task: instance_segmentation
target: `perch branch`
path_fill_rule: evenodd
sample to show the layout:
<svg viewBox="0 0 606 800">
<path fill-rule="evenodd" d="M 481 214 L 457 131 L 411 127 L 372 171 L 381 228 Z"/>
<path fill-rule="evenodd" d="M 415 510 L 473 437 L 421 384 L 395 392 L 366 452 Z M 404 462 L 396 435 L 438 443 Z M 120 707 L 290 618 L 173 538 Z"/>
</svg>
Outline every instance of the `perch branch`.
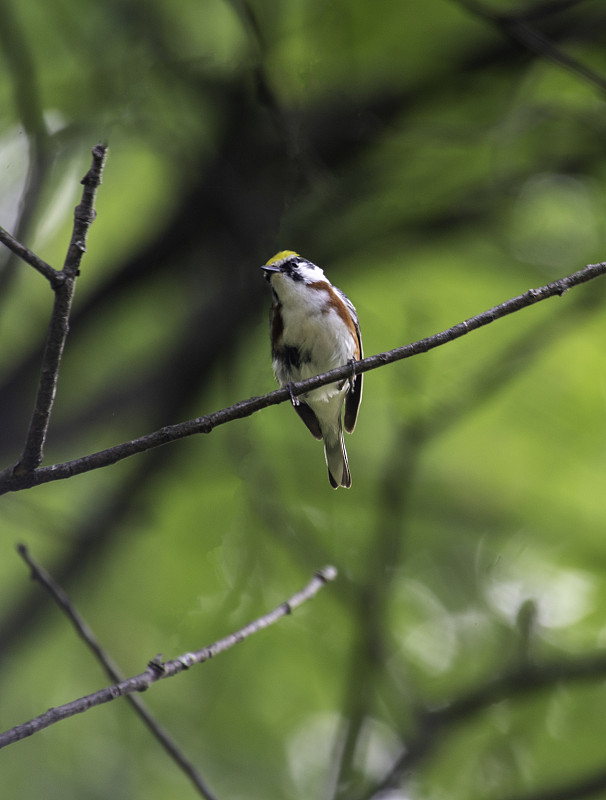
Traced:
<svg viewBox="0 0 606 800">
<path fill-rule="evenodd" d="M 184 654 L 175 659 L 165 662 L 155 659 L 149 662 L 146 670 L 138 675 L 86 696 L 47 711 L 34 719 L 16 726 L 5 732 L 0 734 L 0 749 L 29 736 L 57 722 L 134 692 L 145 691 L 160 679 L 171 677 L 207 660 L 273 624 L 316 595 L 326 583 L 335 579 L 337 575 L 336 569 L 330 565 L 317 572 L 306 586 L 272 611 L 262 616 L 235 632 L 202 649 Z"/>
<path fill-rule="evenodd" d="M 110 680 L 119 683 L 124 679 L 91 630 L 75 608 L 69 597 L 47 572 L 33 559 L 25 545 L 18 545 L 17 550 L 30 569 L 32 578 L 38 582 L 47 591 L 54 601 L 70 620 L 78 635 L 86 644 L 103 667 Z M 126 699 L 132 706 L 144 723 L 168 754 L 194 785 L 202 797 L 208 800 L 217 800 L 194 766 L 186 757 L 171 737 L 153 717 L 140 698 L 134 695 L 127 695 Z"/>
<path fill-rule="evenodd" d="M 241 401 L 230 407 L 190 420 L 166 426 L 156 431 L 92 454 L 58 464 L 38 468 L 25 474 L 16 474 L 14 467 L 0 471 L 0 495 L 12 491 L 16 491 L 56 480 L 64 479 L 113 464 L 126 458 L 148 450 L 195 434 L 210 433 L 214 428 L 237 419 L 245 418 L 262 409 L 290 400 L 291 394 L 297 396 L 316 388 L 351 376 L 352 370 L 358 374 L 426 352 L 443 345 L 506 316 L 552 297 L 564 295 L 568 290 L 605 274 L 606 262 L 586 266 L 577 272 L 541 287 L 529 290 L 460 323 L 419 341 L 368 357 L 352 365 L 348 364 L 325 373 L 260 396 Z"/>
</svg>

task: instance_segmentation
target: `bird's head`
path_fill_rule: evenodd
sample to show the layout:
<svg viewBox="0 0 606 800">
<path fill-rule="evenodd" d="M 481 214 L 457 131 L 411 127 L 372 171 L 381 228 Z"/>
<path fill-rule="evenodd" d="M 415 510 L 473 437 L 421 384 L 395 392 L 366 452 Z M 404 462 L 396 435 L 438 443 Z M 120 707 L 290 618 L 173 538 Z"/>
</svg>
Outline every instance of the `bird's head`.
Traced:
<svg viewBox="0 0 606 800">
<path fill-rule="evenodd" d="M 322 269 L 293 251 L 285 250 L 277 253 L 262 267 L 265 277 L 274 289 L 281 284 L 286 286 L 288 282 L 304 284 L 316 284 L 320 282 L 328 282 Z"/>
</svg>

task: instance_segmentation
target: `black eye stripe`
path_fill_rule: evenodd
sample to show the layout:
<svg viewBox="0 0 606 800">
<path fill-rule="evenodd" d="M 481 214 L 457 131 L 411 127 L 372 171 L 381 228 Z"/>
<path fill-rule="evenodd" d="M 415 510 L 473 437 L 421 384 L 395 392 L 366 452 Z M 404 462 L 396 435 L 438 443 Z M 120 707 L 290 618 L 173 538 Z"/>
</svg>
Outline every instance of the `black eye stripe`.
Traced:
<svg viewBox="0 0 606 800">
<path fill-rule="evenodd" d="M 286 274 L 294 281 L 303 283 L 304 279 L 298 268 L 300 265 L 309 265 L 312 269 L 315 265 L 310 262 L 300 257 L 293 257 L 284 263 L 281 269 Z"/>
<path fill-rule="evenodd" d="M 299 262 L 294 259 L 289 259 L 280 266 L 280 271 L 295 281 L 299 281 L 303 279 L 302 278 L 297 268 Z"/>
</svg>

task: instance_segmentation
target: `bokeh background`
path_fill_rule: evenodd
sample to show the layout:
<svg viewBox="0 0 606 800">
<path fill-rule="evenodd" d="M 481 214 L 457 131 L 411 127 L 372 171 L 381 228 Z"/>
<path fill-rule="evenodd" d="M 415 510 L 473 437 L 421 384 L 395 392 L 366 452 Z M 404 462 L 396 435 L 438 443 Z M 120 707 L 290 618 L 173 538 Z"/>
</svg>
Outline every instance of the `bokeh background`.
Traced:
<svg viewBox="0 0 606 800">
<path fill-rule="evenodd" d="M 340 578 L 295 614 L 203 666 L 154 687 L 143 698 L 222 800 L 309 800 L 606 797 L 606 500 L 605 282 L 602 278 L 431 352 L 367 374 L 358 429 L 347 441 L 353 484 L 351 491 L 329 489 L 322 451 L 287 404 L 94 472 L 0 498 L 0 729 L 107 685 L 108 680 L 14 551 L 19 541 L 57 578 L 126 675 L 137 674 L 159 652 L 165 659 L 204 646 L 285 600 L 325 564 L 335 564 Z M 267 327 L 269 292 L 258 267 L 279 249 L 294 249 L 320 265 L 357 305 L 368 356 L 431 334 L 526 290 L 606 258 L 606 8 L 601 0 L 536 2 L 225 0 L 6 0 L 0 3 L 0 223 L 53 265 L 61 267 L 91 147 L 107 140 L 109 155 L 77 292 L 44 463 L 71 459 L 273 389 Z M 1 793 L 7 797 L 143 799 L 198 796 L 122 700 L 66 721 L 0 752 Z M 53 296 L 43 277 L 2 250 L 0 285 L 0 466 L 17 461 L 27 428 Z M 399 759 L 402 769 L 389 792 L 377 789 Z"/>
</svg>

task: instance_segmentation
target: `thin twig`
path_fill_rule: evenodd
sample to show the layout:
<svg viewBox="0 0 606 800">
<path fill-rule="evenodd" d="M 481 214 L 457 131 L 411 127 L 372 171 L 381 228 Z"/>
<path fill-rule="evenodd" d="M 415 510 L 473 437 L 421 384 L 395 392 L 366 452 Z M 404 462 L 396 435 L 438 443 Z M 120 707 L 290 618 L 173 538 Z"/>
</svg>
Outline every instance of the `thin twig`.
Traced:
<svg viewBox="0 0 606 800">
<path fill-rule="evenodd" d="M 94 203 L 97 189 L 100 184 L 107 150 L 106 146 L 99 144 L 92 151 L 93 157 L 92 166 L 82 181 L 84 187 L 80 204 L 75 209 L 73 230 L 60 280 L 51 281 L 56 295 L 43 355 L 40 382 L 23 452 L 12 473 L 16 476 L 25 476 L 35 470 L 41 463 L 52 409 L 55 397 L 60 366 L 69 328 L 69 318 L 80 262 L 85 251 L 88 230 L 94 218 Z"/>
<path fill-rule="evenodd" d="M 223 424 L 247 417 L 265 408 L 290 400 L 292 394 L 296 396 L 332 382 L 358 374 L 432 350 L 504 317 L 552 297 L 564 295 L 569 289 L 606 274 L 606 261 L 588 266 L 568 276 L 510 299 L 479 314 L 433 335 L 410 344 L 368 357 L 352 365 L 346 365 L 258 397 L 253 397 L 216 412 L 187 421 L 166 426 L 156 431 L 95 453 L 62 463 L 36 469 L 26 474 L 15 474 L 14 468 L 8 468 L 0 472 L 0 495 L 12 491 L 17 491 L 105 467 L 139 453 L 195 434 L 208 433 Z"/>
<path fill-rule="evenodd" d="M 41 566 L 33 559 L 25 545 L 17 546 L 17 551 L 31 569 L 32 578 L 40 583 L 72 623 L 77 633 L 86 644 L 103 667 L 110 680 L 118 683 L 125 679 L 102 647 L 89 627 L 80 615 L 65 592 Z M 153 717 L 140 698 L 134 695 L 127 695 L 126 698 L 151 732 L 178 766 L 183 771 L 206 800 L 216 800 L 216 798 L 193 764 L 188 760 L 172 738 Z"/>
<path fill-rule="evenodd" d="M 86 249 L 86 242 L 89 229 L 96 216 L 94 205 L 98 188 L 101 183 L 107 152 L 107 145 L 99 143 L 92 150 L 93 159 L 91 167 L 81 181 L 83 188 L 81 202 L 74 210 L 74 224 L 71 238 L 63 268 L 65 274 L 75 278 L 78 274 L 81 261 Z"/>
<path fill-rule="evenodd" d="M 0 749 L 29 736 L 57 722 L 134 692 L 145 691 L 160 679 L 171 677 L 207 660 L 273 624 L 313 597 L 326 583 L 335 579 L 338 571 L 330 565 L 316 572 L 312 579 L 305 587 L 275 609 L 250 623 L 239 630 L 202 649 L 187 653 L 171 661 L 163 662 L 155 659 L 149 662 L 148 667 L 143 673 L 81 698 L 58 707 L 50 709 L 40 716 L 0 734 Z"/>
<path fill-rule="evenodd" d="M 38 271 L 49 280 L 53 289 L 62 281 L 61 272 L 55 269 L 22 244 L 7 231 L 0 226 L 0 242 L 6 246 L 9 250 Z"/>
</svg>

